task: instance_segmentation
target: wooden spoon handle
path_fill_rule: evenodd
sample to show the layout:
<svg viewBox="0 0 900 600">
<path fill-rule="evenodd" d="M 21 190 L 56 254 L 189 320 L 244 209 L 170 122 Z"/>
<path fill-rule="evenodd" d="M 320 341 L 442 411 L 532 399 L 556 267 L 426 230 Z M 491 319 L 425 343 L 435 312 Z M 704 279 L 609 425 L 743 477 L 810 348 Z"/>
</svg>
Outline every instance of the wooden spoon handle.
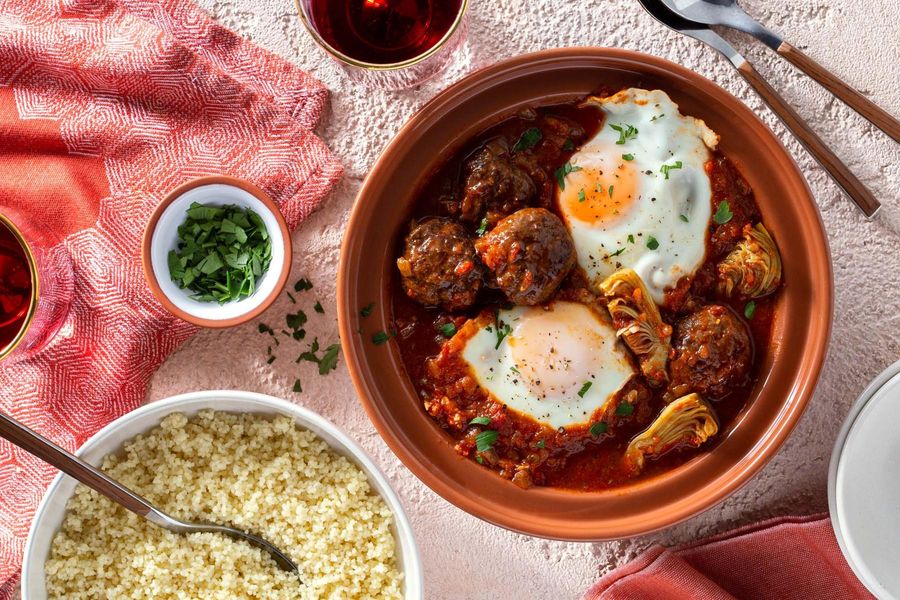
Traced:
<svg viewBox="0 0 900 600">
<path fill-rule="evenodd" d="M 783 40 L 775 51 L 803 72 L 808 75 L 857 112 L 896 141 L 900 143 L 900 121 L 884 110 L 801 51 Z"/>
<path fill-rule="evenodd" d="M 779 94 L 754 68 L 749 62 L 745 61 L 738 67 L 738 71 L 779 117 L 806 149 L 823 167 L 857 205 L 867 217 L 872 217 L 880 209 L 880 204 L 869 191 L 839 158 L 833 153 L 810 127 Z"/>
<path fill-rule="evenodd" d="M 0 436 L 40 459 L 50 464 L 85 485 L 142 517 L 156 510 L 148 502 L 98 469 L 68 452 L 14 419 L 0 412 Z"/>
</svg>

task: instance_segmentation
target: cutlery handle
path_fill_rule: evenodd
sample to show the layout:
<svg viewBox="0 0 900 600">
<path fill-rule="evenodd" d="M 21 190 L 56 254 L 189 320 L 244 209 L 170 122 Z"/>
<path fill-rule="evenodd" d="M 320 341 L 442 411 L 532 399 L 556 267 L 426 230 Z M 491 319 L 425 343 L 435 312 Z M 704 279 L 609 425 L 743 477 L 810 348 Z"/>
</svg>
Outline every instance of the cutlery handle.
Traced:
<svg viewBox="0 0 900 600">
<path fill-rule="evenodd" d="M 880 203 L 838 157 L 829 149 L 821 139 L 781 96 L 755 69 L 749 62 L 745 61 L 737 67 L 740 74 L 763 99 L 807 150 L 843 189 L 867 217 L 873 217 L 880 207 Z"/>
<path fill-rule="evenodd" d="M 140 516 L 147 516 L 156 510 L 147 501 L 111 478 L 101 471 L 28 428 L 16 420 L 0 412 L 0 436 L 38 458 L 50 464 L 85 485 Z"/>
<path fill-rule="evenodd" d="M 801 51 L 787 42 L 782 41 L 775 51 L 800 70 L 812 78 L 874 125 L 896 141 L 900 143 L 900 121 L 884 110 Z"/>
</svg>

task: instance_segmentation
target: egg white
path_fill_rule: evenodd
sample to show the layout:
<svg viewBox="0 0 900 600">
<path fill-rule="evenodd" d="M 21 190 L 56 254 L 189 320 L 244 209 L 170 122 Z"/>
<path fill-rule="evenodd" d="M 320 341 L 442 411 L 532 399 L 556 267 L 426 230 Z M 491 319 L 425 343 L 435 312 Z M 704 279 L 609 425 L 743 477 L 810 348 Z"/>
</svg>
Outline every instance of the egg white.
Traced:
<svg viewBox="0 0 900 600">
<path fill-rule="evenodd" d="M 590 423 L 592 415 L 613 400 L 615 395 L 635 373 L 628 356 L 617 340 L 614 327 L 589 308 L 579 303 L 556 301 L 544 307 L 517 307 L 497 313 L 502 332 L 508 324 L 510 333 L 499 338 L 496 323 L 487 320 L 476 334 L 466 341 L 462 356 L 480 385 L 509 408 L 554 428 Z"/>
<path fill-rule="evenodd" d="M 704 260 L 705 242 L 711 215 L 711 185 L 704 167 L 718 143 L 718 136 L 700 120 L 682 115 L 674 102 L 663 91 L 629 88 L 611 96 L 593 101 L 605 114 L 603 126 L 595 137 L 582 146 L 570 159 L 571 170 L 564 178 L 564 187 L 558 194 L 560 211 L 575 242 L 578 263 L 595 286 L 615 271 L 628 266 L 641 277 L 657 304 L 664 305 L 664 291 L 675 286 L 682 277 L 693 274 Z M 618 127 L 627 133 L 629 126 L 634 129 L 624 138 Z"/>
</svg>

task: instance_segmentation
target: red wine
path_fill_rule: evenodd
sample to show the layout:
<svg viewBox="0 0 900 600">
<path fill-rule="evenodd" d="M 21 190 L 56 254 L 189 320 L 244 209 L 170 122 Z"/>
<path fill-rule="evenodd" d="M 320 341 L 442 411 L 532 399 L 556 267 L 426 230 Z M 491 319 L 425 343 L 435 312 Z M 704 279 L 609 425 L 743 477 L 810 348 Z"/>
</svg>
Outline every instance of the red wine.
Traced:
<svg viewBox="0 0 900 600">
<path fill-rule="evenodd" d="M 375 64 L 388 64 L 407 61 L 425 53 L 439 42 L 452 27 L 460 11 L 463 0 L 309 0 L 313 25 L 326 42 L 341 53 L 359 61 Z"/>
<path fill-rule="evenodd" d="M 32 297 L 32 274 L 25 251 L 18 239 L 5 224 L 0 223 L 0 352 L 18 337 L 26 320 Z"/>
</svg>

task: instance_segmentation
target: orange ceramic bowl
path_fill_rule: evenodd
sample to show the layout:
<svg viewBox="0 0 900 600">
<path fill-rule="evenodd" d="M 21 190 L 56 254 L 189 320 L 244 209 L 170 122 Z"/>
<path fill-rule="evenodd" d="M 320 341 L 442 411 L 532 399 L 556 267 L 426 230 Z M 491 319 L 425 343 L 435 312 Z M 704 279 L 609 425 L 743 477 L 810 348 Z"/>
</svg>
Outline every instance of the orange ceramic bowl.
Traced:
<svg viewBox="0 0 900 600">
<path fill-rule="evenodd" d="M 338 285 L 339 320 L 344 353 L 361 400 L 379 432 L 408 468 L 441 496 L 471 514 L 514 531 L 561 540 L 601 540 L 633 536 L 675 524 L 713 506 L 741 487 L 771 459 L 798 421 L 814 390 L 828 346 L 832 317 L 832 272 L 826 237 L 814 200 L 799 169 L 776 137 L 745 105 L 711 82 L 685 68 L 656 57 L 617 49 L 574 48 L 546 51 L 514 58 L 480 71 L 451 86 L 423 107 L 402 129 L 375 164 L 358 196 L 343 245 Z M 581 97 L 601 86 L 638 86 L 665 90 L 686 114 L 704 119 L 721 137 L 720 150 L 735 163 L 752 186 L 764 219 L 782 252 L 785 283 L 777 304 L 770 345 L 750 400 L 714 448 L 655 478 L 605 492 L 577 492 L 538 487 L 524 490 L 455 452 L 452 440 L 426 413 L 403 367 L 396 342 L 373 345 L 370 332 L 391 328 L 391 289 L 398 237 L 407 225 L 410 207 L 423 180 L 455 149 L 494 122 L 524 106 L 557 103 Z M 376 301 L 374 313 L 362 318 L 360 308 Z"/>
</svg>

